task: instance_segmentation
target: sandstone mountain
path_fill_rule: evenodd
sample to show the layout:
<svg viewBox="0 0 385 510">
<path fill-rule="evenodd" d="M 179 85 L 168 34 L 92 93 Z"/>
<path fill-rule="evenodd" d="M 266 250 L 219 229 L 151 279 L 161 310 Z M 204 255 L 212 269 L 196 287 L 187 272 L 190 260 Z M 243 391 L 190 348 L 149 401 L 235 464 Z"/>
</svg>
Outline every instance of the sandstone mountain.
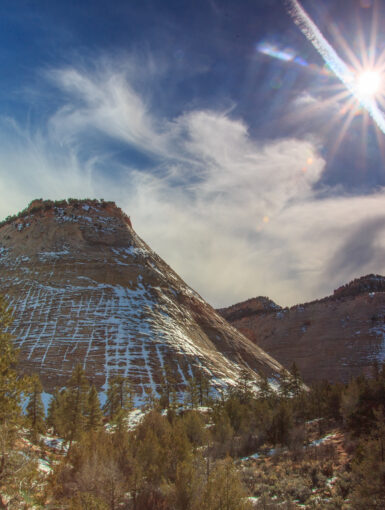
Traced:
<svg viewBox="0 0 385 510">
<path fill-rule="evenodd" d="M 133 229 L 129 218 L 112 202 L 70 199 L 58 202 L 36 200 L 17 216 L 7 218 L 0 226 L 0 291 L 8 300 L 14 311 L 13 335 L 20 350 L 20 364 L 23 371 L 40 373 L 46 392 L 65 384 L 75 364 L 80 362 L 91 380 L 100 388 L 105 387 L 112 375 L 119 374 L 127 376 L 142 395 L 148 387 L 157 390 L 166 370 L 172 375 L 178 389 L 183 389 L 193 373 L 203 371 L 219 387 L 234 384 L 243 368 L 247 367 L 253 375 L 263 372 L 269 377 L 275 377 L 282 367 L 241 334 L 219 315 L 195 292 L 155 253 L 140 239 Z"/>
<path fill-rule="evenodd" d="M 347 381 L 352 377 L 363 373 L 370 374 L 375 362 L 381 363 L 385 361 L 385 278 L 378 275 L 367 275 L 339 288 L 330 296 L 322 299 L 288 308 L 281 308 L 267 298 L 256 298 L 219 310 L 219 313 L 240 331 L 281 363 L 287 368 L 295 361 L 303 376 L 306 383 L 324 379 L 332 381 Z"/>
</svg>

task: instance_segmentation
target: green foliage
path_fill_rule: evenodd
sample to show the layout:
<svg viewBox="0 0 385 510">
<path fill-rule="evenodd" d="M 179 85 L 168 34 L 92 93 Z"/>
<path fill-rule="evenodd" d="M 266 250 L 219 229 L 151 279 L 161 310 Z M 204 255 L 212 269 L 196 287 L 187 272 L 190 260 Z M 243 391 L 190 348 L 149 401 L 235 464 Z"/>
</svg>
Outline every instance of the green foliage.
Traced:
<svg viewBox="0 0 385 510">
<path fill-rule="evenodd" d="M 6 331 L 9 327 L 12 321 L 12 317 L 11 312 L 4 298 L 0 296 L 0 424 L 7 423 L 12 424 L 18 421 L 21 416 L 21 402 L 23 393 L 27 388 L 27 380 L 19 377 L 16 370 L 17 362 L 17 352 L 13 346 L 11 335 Z"/>
<path fill-rule="evenodd" d="M 162 376 L 160 383 L 160 392 L 159 405 L 161 409 L 168 409 L 171 407 L 175 407 L 177 400 L 177 396 L 175 390 L 176 385 L 176 381 L 173 375 L 172 369 L 169 363 L 166 362 L 164 368 Z"/>
<path fill-rule="evenodd" d="M 243 510 L 252 509 L 251 504 L 245 500 L 246 493 L 240 481 L 239 476 L 235 469 L 232 461 L 229 457 L 224 460 L 217 463 L 208 480 L 205 488 L 203 492 L 200 508 L 203 510 Z"/>
<path fill-rule="evenodd" d="M 304 391 L 299 373 L 295 366 L 282 375 L 280 392 L 273 392 L 266 377 L 261 377 L 259 384 L 260 392 L 255 395 L 249 373 L 243 372 L 236 387 L 217 401 L 209 399 L 208 380 L 198 373 L 189 381 L 186 399 L 191 409 L 178 408 L 173 393 L 171 372 L 166 369 L 159 403 L 153 394 L 144 419 L 134 431 L 127 430 L 126 419 L 133 404 L 133 394 L 126 380 L 121 377 L 111 378 L 104 411 L 112 424 L 107 429 L 102 426 L 102 413 L 96 389 L 89 385 L 82 368 L 79 364 L 74 370 L 65 389 L 55 393 L 49 407 L 47 424 L 70 443 L 69 454 L 54 466 L 54 472 L 49 479 L 49 494 L 54 508 L 71 509 L 91 508 L 101 510 L 112 508 L 174 510 L 230 510 L 250 508 L 245 491 L 230 455 L 235 458 L 257 452 L 266 452 L 277 445 L 297 466 L 296 474 L 281 468 L 276 454 L 260 465 L 271 471 L 261 473 L 260 483 L 248 486 L 260 497 L 257 508 L 276 508 L 275 495 L 291 509 L 293 499 L 307 508 L 316 508 L 316 493 L 322 486 L 333 493 L 319 505 L 323 508 L 385 508 L 385 417 L 382 405 L 385 397 L 385 367 L 376 368 L 373 379 L 358 378 L 345 385 L 317 384 L 309 391 Z M 336 477 L 334 447 L 328 444 L 303 448 L 310 441 L 306 421 L 321 417 L 311 425 L 313 432 L 318 423 L 338 423 L 344 427 L 356 449 L 353 463 Z M 12 469 L 17 469 L 20 457 L 10 455 L 12 440 L 8 440 L 2 456 L 7 459 L 8 481 Z M 33 376 L 28 392 L 39 403 L 41 388 L 37 378 Z M 34 410 L 40 407 L 30 398 L 27 411 L 29 427 L 34 428 Z M 194 409 L 201 403 L 210 404 L 206 414 Z M 33 478 L 31 464 L 23 476 Z M 326 487 L 333 476 L 333 489 Z M 8 428 L 3 434 L 4 438 L 10 437 Z M 300 463 L 304 456 L 312 460 Z M 0 468 L 0 490 L 3 482 Z M 20 409 L 15 415 L 20 420 Z M 164 406 L 168 411 L 159 411 Z"/>
<path fill-rule="evenodd" d="M 22 452 L 17 447 L 23 422 L 21 410 L 22 406 L 22 396 L 30 391 L 28 385 L 28 378 L 20 378 L 17 372 L 17 353 L 13 346 L 11 337 L 6 330 L 10 325 L 12 320 L 11 313 L 5 300 L 0 296 L 0 501 L 2 495 L 6 495 L 8 500 L 7 508 L 21 508 L 24 500 L 24 495 L 28 495 L 38 476 L 35 459 L 31 449 L 28 453 Z"/>
<path fill-rule="evenodd" d="M 110 421 L 121 418 L 125 414 L 133 408 L 133 391 L 127 379 L 121 376 L 116 376 L 111 378 L 107 391 L 107 399 L 103 408 L 104 412 Z"/>
<path fill-rule="evenodd" d="M 65 406 L 65 392 L 63 389 L 60 393 L 56 388 L 49 403 L 46 421 L 47 427 L 52 428 L 54 433 L 64 437 L 64 424 L 65 418 L 64 414 Z"/>
<path fill-rule="evenodd" d="M 292 412 L 289 405 L 285 401 L 281 401 L 275 410 L 272 417 L 272 421 L 268 430 L 268 436 L 271 442 L 275 444 L 287 445 L 289 441 L 290 436 L 290 432 L 293 424 L 293 417 Z"/>
<path fill-rule="evenodd" d="M 251 371 L 247 369 L 242 369 L 239 378 L 237 386 L 235 391 L 241 403 L 245 403 L 249 401 L 253 396 L 253 392 L 252 388 L 255 381 L 255 379 L 252 375 Z"/>
<path fill-rule="evenodd" d="M 90 388 L 89 383 L 83 369 L 79 363 L 74 369 L 67 383 L 67 387 L 59 391 L 55 391 L 48 407 L 47 422 L 47 426 L 53 428 L 54 432 L 69 441 L 71 447 L 73 441 L 78 440 L 84 432 L 97 429 L 101 423 L 101 413 L 99 400 L 95 388 Z"/>
<path fill-rule="evenodd" d="M 67 200 L 58 200 L 54 201 L 50 200 L 44 200 L 40 198 L 31 201 L 28 206 L 17 214 L 7 216 L 4 220 L 0 222 L 0 228 L 17 220 L 25 217 L 31 214 L 36 214 L 42 211 L 46 211 L 55 208 L 64 208 L 68 206 L 78 208 L 81 204 L 86 203 L 95 206 L 99 205 L 104 208 L 110 206 L 116 207 L 115 202 L 93 199 L 77 199 L 71 198 Z M 128 217 L 121 209 L 117 208 L 123 219 L 128 220 Z"/>
<path fill-rule="evenodd" d="M 82 367 L 79 363 L 75 367 L 67 384 L 67 386 L 62 398 L 63 407 L 62 414 L 63 436 L 70 441 L 71 446 L 73 441 L 79 439 L 87 424 L 87 409 L 89 388 L 89 384 Z"/>
<path fill-rule="evenodd" d="M 198 402 L 200 406 L 211 405 L 211 398 L 210 393 L 211 385 L 209 377 L 201 370 L 195 369 L 194 374 L 194 378 L 196 385 L 198 393 Z"/>
<path fill-rule="evenodd" d="M 185 399 L 187 406 L 188 404 L 191 408 L 195 408 L 198 406 L 199 402 L 199 392 L 197 384 L 195 379 L 193 378 L 189 378 L 187 382 L 187 387 L 185 395 Z"/>
<path fill-rule="evenodd" d="M 260 376 L 259 380 L 257 382 L 258 392 L 258 396 L 260 400 L 265 400 L 263 401 L 272 400 L 275 396 L 268 381 L 268 380 L 267 376 L 263 373 L 261 373 Z"/>
<path fill-rule="evenodd" d="M 102 424 L 102 412 L 100 408 L 100 403 L 98 395 L 96 388 L 92 385 L 89 391 L 87 399 L 87 403 L 85 409 L 85 430 L 89 432 L 97 430 Z"/>
<path fill-rule="evenodd" d="M 39 377 L 37 374 L 33 374 L 30 378 L 28 396 L 28 402 L 26 410 L 26 414 L 29 426 L 31 431 L 34 438 L 37 438 L 37 433 L 42 433 L 45 429 L 45 422 L 44 424 L 45 413 L 43 403 L 41 398 L 41 394 L 43 390 L 41 382 Z"/>
<path fill-rule="evenodd" d="M 381 405 L 374 413 L 375 421 L 370 436 L 361 440 L 359 444 L 353 465 L 354 486 L 353 495 L 353 508 L 381 509 L 385 508 L 385 419 L 383 407 Z"/>
</svg>

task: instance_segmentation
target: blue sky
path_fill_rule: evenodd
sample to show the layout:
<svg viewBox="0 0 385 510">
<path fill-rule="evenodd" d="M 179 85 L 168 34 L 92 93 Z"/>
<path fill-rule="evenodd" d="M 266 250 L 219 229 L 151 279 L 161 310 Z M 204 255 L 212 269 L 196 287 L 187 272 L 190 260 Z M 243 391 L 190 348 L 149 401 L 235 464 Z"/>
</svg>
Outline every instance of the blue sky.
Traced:
<svg viewBox="0 0 385 510">
<path fill-rule="evenodd" d="M 267 295 L 284 306 L 322 296 L 351 279 L 370 272 L 385 273 L 384 244 L 384 134 L 352 98 L 290 16 L 284 0 L 232 1 L 205 0 L 189 1 L 144 0 L 42 1 L 3 0 L 0 7 L 0 217 L 15 213 L 35 198 L 93 197 L 114 200 L 131 216 L 135 230 L 192 286 L 216 307 L 258 295 Z M 362 59 L 363 48 L 370 48 L 374 14 L 380 28 L 385 20 L 384 3 L 367 0 L 306 0 L 301 4 L 336 51 L 348 63 L 350 53 Z M 385 37 L 380 31 L 371 47 L 378 57 L 385 48 Z"/>
</svg>

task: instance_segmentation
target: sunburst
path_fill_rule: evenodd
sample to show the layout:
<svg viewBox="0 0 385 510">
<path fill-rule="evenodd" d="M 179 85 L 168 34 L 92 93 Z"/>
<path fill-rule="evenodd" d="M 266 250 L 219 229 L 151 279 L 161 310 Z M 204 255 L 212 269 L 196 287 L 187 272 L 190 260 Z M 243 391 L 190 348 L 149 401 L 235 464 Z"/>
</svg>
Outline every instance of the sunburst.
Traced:
<svg viewBox="0 0 385 510">
<path fill-rule="evenodd" d="M 354 119 L 358 115 L 362 116 L 362 131 L 363 157 L 366 149 L 368 127 L 372 119 L 376 128 L 376 132 L 381 152 L 385 154 L 385 113 L 385 50 L 379 53 L 377 44 L 378 26 L 378 20 L 377 3 L 373 7 L 373 20 L 370 32 L 365 34 L 362 26 L 358 26 L 357 35 L 359 46 L 353 50 L 336 26 L 331 25 L 333 38 L 336 42 L 336 49 L 330 44 L 304 9 L 298 0 L 288 0 L 290 7 L 289 11 L 297 25 L 323 58 L 328 67 L 341 83 L 335 87 L 329 85 L 323 92 L 329 95 L 324 104 L 337 105 L 336 111 L 325 129 L 329 131 L 334 125 L 342 123 L 335 141 L 332 153 L 337 151 Z M 319 108 L 322 103 L 317 103 L 312 106 L 314 110 Z M 344 55 L 345 61 L 340 57 L 338 52 Z M 307 108 L 306 116 L 311 112 Z"/>
<path fill-rule="evenodd" d="M 380 94 L 382 81 L 381 73 L 375 69 L 371 70 L 364 71 L 357 76 L 356 81 L 357 95 L 368 98 L 375 98 Z"/>
</svg>

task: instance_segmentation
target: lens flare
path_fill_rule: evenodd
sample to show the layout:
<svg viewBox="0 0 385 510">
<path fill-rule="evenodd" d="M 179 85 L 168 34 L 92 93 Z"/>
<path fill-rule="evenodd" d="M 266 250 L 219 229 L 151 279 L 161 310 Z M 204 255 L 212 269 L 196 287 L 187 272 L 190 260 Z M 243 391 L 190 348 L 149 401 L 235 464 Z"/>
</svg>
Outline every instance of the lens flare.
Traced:
<svg viewBox="0 0 385 510">
<path fill-rule="evenodd" d="M 381 75 L 384 71 L 384 62 L 377 70 L 375 65 L 367 65 L 361 66 L 356 56 L 355 56 L 348 47 L 348 53 L 355 65 L 355 69 L 352 68 L 343 61 L 301 5 L 298 0 L 287 0 L 290 15 L 303 33 L 323 58 L 325 62 L 335 75 L 344 85 L 346 89 L 354 100 L 359 103 L 352 109 L 353 104 L 349 104 L 349 108 L 352 112 L 344 125 L 343 130 L 346 131 L 360 104 L 366 110 L 381 131 L 385 134 L 385 117 L 383 112 L 379 107 L 376 99 L 379 99 L 379 95 L 381 82 Z M 381 60 L 384 60 L 383 55 Z"/>
</svg>

